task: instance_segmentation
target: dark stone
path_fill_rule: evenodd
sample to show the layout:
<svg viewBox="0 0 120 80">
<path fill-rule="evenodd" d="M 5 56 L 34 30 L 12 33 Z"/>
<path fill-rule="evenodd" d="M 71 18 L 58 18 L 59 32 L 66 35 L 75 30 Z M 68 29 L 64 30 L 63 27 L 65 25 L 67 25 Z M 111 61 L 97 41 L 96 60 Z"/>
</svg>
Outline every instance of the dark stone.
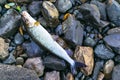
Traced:
<svg viewBox="0 0 120 80">
<path fill-rule="evenodd" d="M 85 37 L 87 38 L 84 40 L 84 45 L 94 47 L 96 44 L 95 40 L 89 37 Z"/>
<path fill-rule="evenodd" d="M 63 28 L 64 36 L 65 34 L 64 38 L 69 41 L 75 44 L 76 45 L 82 45 L 83 37 L 83 25 L 78 21 L 74 19 L 76 18 L 72 15 L 70 15 L 62 24 Z"/>
<path fill-rule="evenodd" d="M 23 46 L 23 48 L 28 56 L 29 57 L 37 57 L 43 55 L 44 52 L 42 48 L 38 46 L 35 42 L 31 41 L 32 42 L 24 42 L 22 46 Z"/>
<path fill-rule="evenodd" d="M 38 21 L 39 21 L 42 26 L 46 28 L 48 26 L 46 21 L 43 17 L 39 17 Z"/>
<path fill-rule="evenodd" d="M 21 68 L 13 66 L 0 64 L 0 79 L 5 80 L 39 80 L 39 78 L 36 73 L 32 70 L 24 69 L 26 68 Z"/>
<path fill-rule="evenodd" d="M 116 55 L 104 45 L 102 44 L 100 44 L 96 46 L 95 51 L 95 55 L 100 58 L 103 59 L 110 59 L 114 57 Z"/>
<path fill-rule="evenodd" d="M 109 29 L 107 33 L 108 34 L 120 33 L 120 27 L 116 27 L 116 28 Z"/>
<path fill-rule="evenodd" d="M 56 34 L 58 35 L 62 35 L 63 34 L 62 25 L 58 25 L 56 29 L 55 30 Z"/>
<path fill-rule="evenodd" d="M 12 2 L 23 3 L 28 3 L 34 0 L 9 0 L 7 1 Z M 3 0 L 3 1 L 4 1 L 5 0 Z"/>
<path fill-rule="evenodd" d="M 108 0 L 107 3 L 107 12 L 109 20 L 115 24 L 116 26 L 120 26 L 120 13 L 119 15 L 120 11 L 120 7 L 119 3 L 116 2 L 116 0 Z"/>
<path fill-rule="evenodd" d="M 104 37 L 104 41 L 110 46 L 111 46 L 114 51 L 119 54 L 120 54 L 120 33 L 115 33 L 117 34 L 111 34 L 107 36 Z"/>
<path fill-rule="evenodd" d="M 100 12 L 100 16 L 102 20 L 106 20 L 107 19 L 106 12 L 106 5 L 105 4 L 98 1 L 93 0 L 92 2 L 91 0 L 91 4 L 93 4 L 97 6 Z"/>
<path fill-rule="evenodd" d="M 40 14 L 41 8 L 40 9 L 41 5 L 41 1 L 33 1 L 33 2 L 29 4 L 28 9 L 30 13 L 32 16 L 36 16 Z"/>
<path fill-rule="evenodd" d="M 120 80 L 120 64 L 119 64 L 115 66 L 112 73 L 112 80 Z"/>
<path fill-rule="evenodd" d="M 0 4 L 2 5 L 6 3 L 7 0 L 0 0 Z"/>
<path fill-rule="evenodd" d="M 45 66 L 45 67 L 56 70 L 64 70 L 66 68 L 66 64 L 65 61 L 54 56 L 50 56 L 50 55 L 46 57 L 45 57 L 43 61 L 43 63 Z"/>
<path fill-rule="evenodd" d="M 117 62 L 120 63 L 120 55 L 118 55 L 113 59 Z"/>
<path fill-rule="evenodd" d="M 24 40 L 23 36 L 19 33 L 17 33 L 14 38 L 14 43 L 18 45 L 22 44 L 24 41 Z"/>
<path fill-rule="evenodd" d="M 9 9 L 0 19 L 0 36 L 5 37 L 9 37 L 14 34 L 17 30 L 20 22 L 21 16 L 20 15 L 17 11 L 13 9 Z"/>
</svg>

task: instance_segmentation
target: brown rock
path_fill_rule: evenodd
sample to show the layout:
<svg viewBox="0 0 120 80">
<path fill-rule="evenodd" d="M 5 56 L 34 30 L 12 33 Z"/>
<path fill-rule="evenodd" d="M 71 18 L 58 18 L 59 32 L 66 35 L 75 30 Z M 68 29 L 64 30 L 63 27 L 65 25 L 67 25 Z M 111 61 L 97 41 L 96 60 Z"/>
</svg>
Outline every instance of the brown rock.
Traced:
<svg viewBox="0 0 120 80">
<path fill-rule="evenodd" d="M 9 44 L 7 42 L 6 44 L 3 38 L 0 38 L 0 60 L 4 60 L 7 56 L 8 58 L 9 53 L 8 55 L 8 50 Z"/>
<path fill-rule="evenodd" d="M 56 71 L 51 71 L 53 72 L 47 72 L 45 75 L 44 80 L 60 80 L 60 73 Z"/>
<path fill-rule="evenodd" d="M 22 53 L 23 55 L 23 47 L 22 46 L 18 46 L 17 45 L 16 50 L 14 54 L 15 57 L 17 57 L 21 55 Z"/>
<path fill-rule="evenodd" d="M 94 62 L 93 49 L 90 47 L 77 46 L 75 50 L 74 56 L 75 60 L 79 61 L 80 62 L 84 62 L 82 63 L 86 64 L 87 67 L 83 68 L 81 68 L 81 71 L 87 76 L 91 74 L 93 70 Z"/>
<path fill-rule="evenodd" d="M 103 80 L 104 76 L 105 75 L 101 72 L 99 72 L 97 80 Z"/>
<path fill-rule="evenodd" d="M 24 67 L 30 69 L 35 70 L 38 75 L 38 76 L 42 76 L 44 71 L 44 67 L 42 61 L 40 57 L 35 57 L 37 58 L 28 58 L 23 66 Z"/>
<path fill-rule="evenodd" d="M 66 80 L 74 80 L 74 78 L 72 74 L 70 73 L 68 73 L 66 77 Z"/>
</svg>

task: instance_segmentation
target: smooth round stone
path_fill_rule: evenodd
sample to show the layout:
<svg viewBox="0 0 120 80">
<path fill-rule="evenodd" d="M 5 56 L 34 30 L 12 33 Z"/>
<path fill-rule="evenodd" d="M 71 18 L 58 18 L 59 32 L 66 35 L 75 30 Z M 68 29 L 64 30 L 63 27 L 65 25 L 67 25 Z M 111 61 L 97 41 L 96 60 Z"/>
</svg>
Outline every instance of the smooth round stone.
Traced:
<svg viewBox="0 0 120 80">
<path fill-rule="evenodd" d="M 112 73 L 112 80 L 120 80 L 120 64 L 119 64 L 115 66 Z"/>
<path fill-rule="evenodd" d="M 72 7 L 72 3 L 71 0 L 57 0 L 56 2 L 56 6 L 59 11 L 59 12 L 64 13 Z"/>
<path fill-rule="evenodd" d="M 107 33 L 108 34 L 120 33 L 120 27 L 116 27 L 116 28 L 109 29 Z"/>
<path fill-rule="evenodd" d="M 87 46 L 89 46 L 94 47 L 96 44 L 95 40 L 89 37 L 88 37 L 84 40 L 84 44 Z"/>
<path fill-rule="evenodd" d="M 24 40 L 23 36 L 19 33 L 17 33 L 14 38 L 14 43 L 18 45 L 22 44 L 24 41 Z"/>
<path fill-rule="evenodd" d="M 68 80 L 74 80 L 74 78 L 72 74 L 70 73 L 68 73 L 66 77 L 67 79 Z"/>
<path fill-rule="evenodd" d="M 100 44 L 96 46 L 95 51 L 95 55 L 100 58 L 103 59 L 110 59 L 114 57 L 116 55 L 104 45 L 102 44 Z"/>
<path fill-rule="evenodd" d="M 21 57 L 17 57 L 16 60 L 16 65 L 23 65 L 24 63 L 24 59 Z"/>
</svg>

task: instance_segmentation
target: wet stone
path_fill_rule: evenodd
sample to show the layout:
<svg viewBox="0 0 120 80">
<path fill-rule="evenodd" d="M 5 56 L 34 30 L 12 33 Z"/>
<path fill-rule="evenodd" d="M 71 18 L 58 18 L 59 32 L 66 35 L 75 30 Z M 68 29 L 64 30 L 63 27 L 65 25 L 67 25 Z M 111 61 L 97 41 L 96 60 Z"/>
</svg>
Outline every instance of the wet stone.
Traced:
<svg viewBox="0 0 120 80">
<path fill-rule="evenodd" d="M 26 68 L 21 68 L 13 66 L 0 64 L 0 79 L 5 80 L 39 80 L 39 78 L 36 73 L 32 70 L 24 69 Z"/>
<path fill-rule="evenodd" d="M 17 11 L 13 9 L 9 9 L 0 19 L 0 36 L 7 37 L 9 37 L 14 34 L 17 30 L 20 23 L 21 16 L 20 15 Z"/>
<path fill-rule="evenodd" d="M 44 72 L 44 66 L 41 58 L 39 57 L 35 57 L 37 58 L 28 58 L 24 64 L 23 67 L 33 70 L 35 70 L 35 72 L 36 72 L 38 76 L 42 76 Z"/>
<path fill-rule="evenodd" d="M 56 2 L 56 6 L 59 11 L 59 12 L 64 13 L 72 7 L 72 3 L 71 0 L 57 0 Z"/>
<path fill-rule="evenodd" d="M 41 11 L 40 4 L 41 6 L 41 1 L 33 1 L 33 2 L 29 4 L 28 9 L 30 13 L 32 16 L 36 16 L 40 14 L 40 9 Z"/>
<path fill-rule="evenodd" d="M 54 71 L 50 72 L 46 72 L 45 77 L 44 75 L 44 80 L 60 80 L 60 73 L 57 71 Z"/>
<path fill-rule="evenodd" d="M 116 27 L 116 28 L 109 29 L 107 33 L 108 34 L 120 33 L 120 27 Z"/>
<path fill-rule="evenodd" d="M 95 55 L 100 58 L 103 59 L 110 59 L 114 57 L 115 55 L 113 52 L 104 45 L 102 44 L 100 44 L 96 46 L 95 51 Z"/>
<path fill-rule="evenodd" d="M 117 34 L 111 34 L 104 37 L 104 41 L 110 46 L 111 46 L 114 51 L 119 54 L 120 54 L 120 33 L 115 33 Z"/>
<path fill-rule="evenodd" d="M 115 66 L 112 73 L 112 80 L 119 80 L 120 78 L 120 64 L 119 64 Z"/>
<path fill-rule="evenodd" d="M 43 16 L 46 20 L 49 27 L 56 27 L 59 23 L 58 16 L 59 18 L 59 13 L 57 9 L 54 5 L 54 4 L 49 1 L 43 1 L 42 6 L 42 14 Z"/>
<path fill-rule="evenodd" d="M 6 44 L 3 38 L 0 38 L 0 60 L 5 60 L 9 55 L 8 51 L 9 45 L 7 42 Z"/>
<path fill-rule="evenodd" d="M 19 33 L 17 33 L 14 38 L 14 43 L 17 45 L 19 45 L 23 43 L 24 41 L 24 40 L 23 36 Z"/>
<path fill-rule="evenodd" d="M 62 23 L 63 30 L 65 37 L 64 38 L 69 41 L 76 45 L 82 45 L 83 37 L 83 26 L 80 22 L 76 20 L 74 16 L 70 14 L 68 18 Z"/>
<path fill-rule="evenodd" d="M 90 37 L 86 37 L 86 39 L 84 41 L 84 45 L 94 47 L 96 44 L 95 40 Z"/>
<path fill-rule="evenodd" d="M 43 62 L 45 66 L 45 67 L 56 70 L 64 70 L 66 67 L 67 66 L 64 60 L 57 58 L 59 57 L 52 56 L 48 55 L 50 56 L 45 57 L 43 61 Z M 51 66 L 51 64 L 52 64 L 52 65 Z"/>
<path fill-rule="evenodd" d="M 120 26 L 120 13 L 119 15 L 120 11 L 120 5 L 117 1 L 116 3 L 116 0 L 108 0 L 107 3 L 107 12 L 109 20 L 115 24 L 116 26 Z"/>
<path fill-rule="evenodd" d="M 37 57 L 43 55 L 44 52 L 42 48 L 38 46 L 35 42 L 31 41 L 32 42 L 24 42 L 22 45 L 23 48 L 28 56 L 29 57 Z"/>
<path fill-rule="evenodd" d="M 93 49 L 90 47 L 77 46 L 75 50 L 74 56 L 75 60 L 80 61 L 78 62 L 82 62 L 88 67 L 82 68 L 81 67 L 81 71 L 87 76 L 91 74 L 92 74 L 94 63 Z"/>
</svg>

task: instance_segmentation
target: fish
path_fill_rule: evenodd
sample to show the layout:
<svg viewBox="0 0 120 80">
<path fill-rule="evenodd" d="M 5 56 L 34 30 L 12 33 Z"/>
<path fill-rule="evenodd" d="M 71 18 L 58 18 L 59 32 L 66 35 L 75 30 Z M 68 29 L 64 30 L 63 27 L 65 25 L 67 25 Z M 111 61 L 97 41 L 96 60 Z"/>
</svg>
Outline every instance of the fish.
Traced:
<svg viewBox="0 0 120 80">
<path fill-rule="evenodd" d="M 70 57 L 69 56 L 66 52 L 57 42 L 53 40 L 52 36 L 51 36 L 49 32 L 48 34 L 48 31 L 33 18 L 32 17 L 27 11 L 22 11 L 21 13 L 23 21 L 26 25 L 25 27 L 26 27 L 28 33 L 31 37 L 33 40 L 33 41 L 37 42 L 37 44 L 41 46 L 41 45 L 47 49 L 49 51 L 54 54 L 63 59 L 69 63 L 71 67 L 70 68 L 72 73 L 75 74 L 76 74 L 76 68 L 79 67 L 85 67 L 87 66 L 83 63 L 75 61 Z"/>
</svg>

